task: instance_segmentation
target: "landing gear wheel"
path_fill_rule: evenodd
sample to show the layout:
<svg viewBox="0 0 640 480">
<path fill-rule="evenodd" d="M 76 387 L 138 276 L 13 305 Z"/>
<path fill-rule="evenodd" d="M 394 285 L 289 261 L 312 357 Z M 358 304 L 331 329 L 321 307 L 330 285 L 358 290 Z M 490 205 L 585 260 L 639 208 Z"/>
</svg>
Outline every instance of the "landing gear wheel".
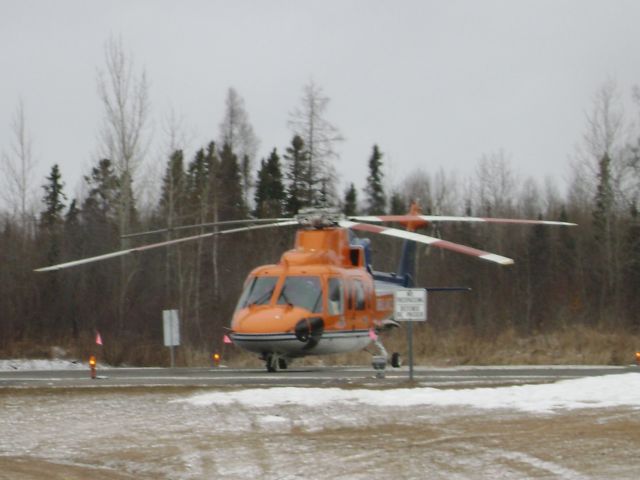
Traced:
<svg viewBox="0 0 640 480">
<path fill-rule="evenodd" d="M 400 356 L 401 355 L 397 352 L 394 352 L 391 357 L 391 366 L 394 368 L 400 368 L 402 363 Z"/>
<path fill-rule="evenodd" d="M 279 361 L 275 355 L 268 355 L 266 359 L 266 368 L 269 373 L 272 373 L 277 372 L 278 368 Z"/>
</svg>

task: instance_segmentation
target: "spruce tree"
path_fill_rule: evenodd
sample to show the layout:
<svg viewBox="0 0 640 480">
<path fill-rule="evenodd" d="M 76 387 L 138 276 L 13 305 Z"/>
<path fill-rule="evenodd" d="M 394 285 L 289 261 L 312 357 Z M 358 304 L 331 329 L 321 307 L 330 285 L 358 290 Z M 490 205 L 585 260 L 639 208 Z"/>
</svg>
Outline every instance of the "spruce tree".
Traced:
<svg viewBox="0 0 640 480">
<path fill-rule="evenodd" d="M 176 220 L 183 215 L 184 204 L 186 191 L 184 165 L 184 159 L 182 150 L 176 150 L 170 155 L 162 182 L 161 195 L 159 205 L 159 212 L 162 217 L 163 223 L 170 228 L 176 224 Z"/>
<path fill-rule="evenodd" d="M 64 201 L 67 198 L 63 191 L 64 186 L 58 164 L 54 164 L 49 175 L 46 179 L 48 183 L 42 186 L 45 192 L 43 199 L 46 208 L 41 214 L 41 223 L 43 227 L 49 230 L 54 229 L 63 224 L 62 212 L 65 208 Z"/>
<path fill-rule="evenodd" d="M 208 198 L 207 202 L 211 211 L 211 218 L 214 222 L 217 217 L 217 212 L 219 197 L 219 185 L 218 181 L 220 166 L 220 161 L 217 148 L 215 142 L 211 141 L 208 145 L 206 150 L 204 159 L 206 167 L 206 171 L 208 176 L 208 186 L 207 188 Z"/>
<path fill-rule="evenodd" d="M 407 213 L 408 207 L 404 198 L 402 194 L 397 191 L 394 191 L 391 196 L 390 201 L 390 215 L 401 215 Z"/>
<path fill-rule="evenodd" d="M 111 160 L 107 159 L 101 159 L 96 167 L 92 168 L 90 175 L 84 177 L 86 183 L 89 188 L 89 193 L 82 206 L 82 215 L 84 220 L 98 220 L 102 222 L 115 219 L 117 214 L 117 204 L 120 182 L 116 174 Z"/>
<path fill-rule="evenodd" d="M 379 150 L 378 146 L 374 145 L 372 154 L 369 161 L 369 174 L 367 178 L 367 183 L 365 189 L 365 194 L 366 210 L 369 215 L 384 214 L 386 209 L 386 200 L 382 183 L 383 172 L 381 171 L 382 161 L 382 154 Z"/>
<path fill-rule="evenodd" d="M 220 154 L 220 165 L 218 178 L 219 192 L 219 221 L 246 218 L 247 211 L 243 196 L 241 176 L 237 158 L 229 145 L 225 143 Z"/>
<path fill-rule="evenodd" d="M 268 159 L 261 161 L 261 167 L 258 173 L 258 181 L 256 186 L 255 201 L 256 206 L 254 214 L 260 218 L 278 217 L 282 216 L 285 195 L 279 158 L 275 147 Z"/>
<path fill-rule="evenodd" d="M 354 183 L 351 183 L 349 187 L 345 193 L 344 202 L 343 213 L 348 216 L 353 216 L 357 214 L 357 192 Z"/>
<path fill-rule="evenodd" d="M 206 151 L 201 148 L 196 153 L 193 159 L 189 164 L 187 168 L 186 180 L 187 212 L 189 218 L 189 222 L 198 223 L 205 220 L 206 212 L 202 212 L 204 207 L 205 211 L 208 198 L 210 181 L 209 171 Z"/>
<path fill-rule="evenodd" d="M 40 222 L 47 244 L 47 262 L 52 263 L 58 261 L 61 255 L 61 251 L 64 221 L 62 213 L 65 207 L 64 202 L 66 196 L 63 191 L 64 185 L 58 165 L 54 164 L 50 173 L 46 178 L 48 182 L 42 187 L 45 192 L 43 199 L 46 208 L 41 214 Z"/>
<path fill-rule="evenodd" d="M 287 215 L 292 216 L 298 213 L 300 209 L 308 205 L 306 192 L 308 191 L 308 186 L 306 182 L 308 165 L 307 154 L 302 137 L 295 135 L 292 140 L 290 145 L 286 150 L 284 157 L 286 161 L 286 176 L 287 182 L 285 206 L 285 211 Z"/>
</svg>

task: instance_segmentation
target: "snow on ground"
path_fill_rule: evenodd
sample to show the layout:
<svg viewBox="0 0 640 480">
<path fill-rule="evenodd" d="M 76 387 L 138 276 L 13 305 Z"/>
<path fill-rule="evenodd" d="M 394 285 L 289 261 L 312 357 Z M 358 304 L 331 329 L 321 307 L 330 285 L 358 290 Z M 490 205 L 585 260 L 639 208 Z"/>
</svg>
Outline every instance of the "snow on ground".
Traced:
<svg viewBox="0 0 640 480">
<path fill-rule="evenodd" d="M 446 390 L 430 388 L 421 388 L 378 390 L 362 389 L 347 390 L 335 388 L 305 388 L 289 387 L 262 389 L 250 389 L 228 392 L 218 392 L 199 394 L 178 401 L 197 406 L 226 405 L 239 404 L 243 406 L 261 408 L 295 404 L 308 407 L 319 407 L 338 404 L 360 404 L 372 406 L 407 407 L 432 405 L 437 406 L 468 406 L 474 408 L 491 409 L 508 408 L 527 412 L 550 413 L 555 411 L 588 408 L 629 407 L 640 410 L 640 372 L 560 381 L 552 384 L 529 385 L 493 388 L 454 389 Z"/>
<path fill-rule="evenodd" d="M 60 370 L 88 369 L 88 364 L 77 360 L 51 359 L 0 359 L 0 371 L 12 371 L 16 370 L 25 371 L 37 371 Z"/>
</svg>

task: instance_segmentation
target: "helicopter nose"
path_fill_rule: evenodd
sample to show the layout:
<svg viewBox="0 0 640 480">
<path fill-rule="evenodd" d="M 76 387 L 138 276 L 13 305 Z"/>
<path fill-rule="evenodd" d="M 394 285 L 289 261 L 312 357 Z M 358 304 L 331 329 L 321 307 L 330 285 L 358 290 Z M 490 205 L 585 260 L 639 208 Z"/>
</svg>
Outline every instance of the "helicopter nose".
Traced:
<svg viewBox="0 0 640 480">
<path fill-rule="evenodd" d="M 304 349 L 306 350 L 311 349 L 317 345 L 324 331 L 324 322 L 322 318 L 318 317 L 313 317 L 309 318 L 303 318 L 296 323 L 294 331 L 297 339 L 305 344 Z"/>
</svg>

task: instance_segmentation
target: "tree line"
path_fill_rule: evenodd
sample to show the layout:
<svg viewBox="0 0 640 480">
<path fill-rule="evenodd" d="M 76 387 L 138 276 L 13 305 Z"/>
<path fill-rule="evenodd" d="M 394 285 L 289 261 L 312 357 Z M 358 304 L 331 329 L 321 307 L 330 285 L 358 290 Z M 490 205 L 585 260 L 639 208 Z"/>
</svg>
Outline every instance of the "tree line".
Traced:
<svg viewBox="0 0 640 480">
<path fill-rule="evenodd" d="M 187 158 L 175 124 L 168 129 L 164 171 L 155 203 L 142 207 L 142 161 L 145 156 L 149 104 L 147 77 L 136 72 L 121 43 L 111 40 L 105 50 L 105 70 L 98 75 L 99 92 L 104 111 L 99 158 L 83 179 L 84 197 L 69 198 L 59 166 L 54 164 L 40 189 L 41 203 L 36 216 L 28 208 L 28 173 L 32 163 L 23 107 L 19 106 L 12 124 L 16 147 L 3 156 L 10 202 L 3 213 L 0 249 L 0 352 L 24 343 L 46 344 L 88 340 L 100 330 L 110 362 L 143 360 L 145 352 L 162 346 L 161 311 L 176 307 L 181 314 L 183 343 L 207 350 L 219 347 L 245 276 L 256 265 L 277 262 L 281 253 L 292 245 L 293 229 L 251 231 L 199 240 L 47 274 L 33 273 L 34 268 L 213 230 L 201 224 L 251 218 L 277 218 L 294 215 L 306 206 L 336 206 L 347 214 L 405 214 L 411 202 L 418 201 L 424 213 L 435 214 L 549 219 L 576 222 L 580 227 L 506 226 L 441 223 L 427 233 L 516 259 L 514 267 L 500 268 L 462 256 L 423 247 L 418 249 L 418 285 L 472 286 L 472 293 L 435 294 L 429 304 L 434 328 L 470 328 L 476 335 L 491 336 L 511 327 L 526 335 L 579 325 L 638 332 L 640 325 L 640 225 L 638 221 L 638 199 L 640 192 L 640 134 L 635 134 L 623 114 L 616 86 L 610 82 L 597 91 L 566 191 L 561 193 L 553 181 L 522 180 L 512 170 L 508 154 L 501 151 L 481 156 L 475 171 L 461 179 L 444 170 L 412 172 L 397 185 L 389 185 L 384 176 L 385 154 L 377 144 L 362 155 L 369 165 L 362 192 L 352 182 L 340 193 L 333 161 L 342 134 L 327 118 L 328 97 L 313 82 L 305 86 L 298 108 L 292 112 L 289 124 L 292 134 L 290 143 L 256 162 L 257 141 L 241 96 L 232 87 L 228 92 L 219 135 Z M 391 239 L 375 239 L 374 244 L 374 269 L 394 271 L 401 246 Z"/>
</svg>

